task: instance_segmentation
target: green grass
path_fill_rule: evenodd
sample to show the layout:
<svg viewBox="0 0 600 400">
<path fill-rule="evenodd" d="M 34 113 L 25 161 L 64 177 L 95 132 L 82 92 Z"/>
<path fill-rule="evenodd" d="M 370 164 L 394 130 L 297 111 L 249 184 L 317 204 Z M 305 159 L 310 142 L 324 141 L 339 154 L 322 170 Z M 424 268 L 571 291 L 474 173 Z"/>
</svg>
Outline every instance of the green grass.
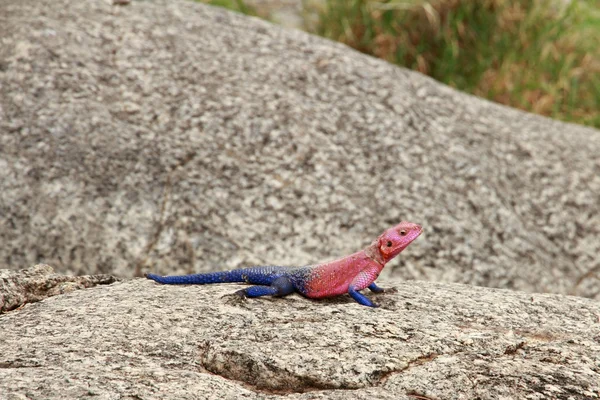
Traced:
<svg viewBox="0 0 600 400">
<path fill-rule="evenodd" d="M 232 11 L 238 12 L 246 15 L 257 16 L 258 14 L 255 8 L 248 5 L 242 0 L 196 0 L 196 1 L 228 9 Z"/>
<path fill-rule="evenodd" d="M 600 127 L 600 1 L 524 0 L 449 0 L 427 1 L 328 0 L 319 12 L 320 16 L 316 32 L 324 36 L 347 44 L 363 52 L 421 72 L 461 90 L 511 106 L 560 119 Z"/>
<path fill-rule="evenodd" d="M 438 0 L 434 1 L 414 0 L 304 0 L 308 15 L 318 13 L 318 20 L 309 30 L 320 35 L 346 44 L 360 51 L 421 72 L 460 90 L 510 106 L 567 121 L 600 127 L 600 0 Z M 220 0 L 236 7 L 238 11 L 245 12 L 242 0 Z M 220 1 L 207 1 L 215 5 Z"/>
</svg>

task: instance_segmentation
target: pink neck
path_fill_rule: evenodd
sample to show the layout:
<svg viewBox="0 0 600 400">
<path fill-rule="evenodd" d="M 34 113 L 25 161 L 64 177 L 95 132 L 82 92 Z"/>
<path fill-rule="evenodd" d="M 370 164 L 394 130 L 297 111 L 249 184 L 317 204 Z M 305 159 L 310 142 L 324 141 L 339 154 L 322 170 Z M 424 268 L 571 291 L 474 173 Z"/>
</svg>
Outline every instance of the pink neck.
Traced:
<svg viewBox="0 0 600 400">
<path fill-rule="evenodd" d="M 386 262 L 380 252 L 378 246 L 378 241 L 376 240 L 363 250 L 367 257 L 371 259 L 381 265 L 382 267 L 385 266 Z"/>
</svg>

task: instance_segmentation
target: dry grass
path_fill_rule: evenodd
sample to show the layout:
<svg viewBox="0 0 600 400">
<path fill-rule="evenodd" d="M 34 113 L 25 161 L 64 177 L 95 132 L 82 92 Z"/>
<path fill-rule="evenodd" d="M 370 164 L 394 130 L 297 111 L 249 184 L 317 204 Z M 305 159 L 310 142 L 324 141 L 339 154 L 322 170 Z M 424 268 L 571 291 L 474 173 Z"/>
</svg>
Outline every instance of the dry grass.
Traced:
<svg viewBox="0 0 600 400">
<path fill-rule="evenodd" d="M 484 0 L 391 1 L 375 0 L 327 0 L 319 12 L 320 17 L 316 33 L 347 44 L 363 52 L 421 72 L 459 89 L 514 107 L 564 120 L 600 127 L 600 1 Z"/>
</svg>

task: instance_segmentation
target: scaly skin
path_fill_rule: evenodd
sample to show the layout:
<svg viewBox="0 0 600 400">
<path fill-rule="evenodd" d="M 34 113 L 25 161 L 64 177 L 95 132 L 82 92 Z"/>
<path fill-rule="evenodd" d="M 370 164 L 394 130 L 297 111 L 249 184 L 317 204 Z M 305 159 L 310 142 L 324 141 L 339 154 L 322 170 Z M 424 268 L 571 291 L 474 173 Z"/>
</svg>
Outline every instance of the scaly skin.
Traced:
<svg viewBox="0 0 600 400">
<path fill-rule="evenodd" d="M 421 226 L 408 222 L 402 222 L 387 230 L 366 248 L 358 252 L 334 261 L 302 267 L 260 266 L 222 272 L 177 276 L 168 276 L 164 277 L 148 273 L 146 277 L 162 284 L 205 284 L 235 282 L 244 282 L 258 285 L 235 292 L 246 297 L 256 297 L 268 295 L 281 297 L 296 292 L 310 298 L 320 298 L 336 296 L 347 293 L 363 306 L 378 307 L 359 291 L 368 288 L 374 292 L 384 292 L 374 282 L 386 264 L 400 253 L 422 233 Z"/>
</svg>

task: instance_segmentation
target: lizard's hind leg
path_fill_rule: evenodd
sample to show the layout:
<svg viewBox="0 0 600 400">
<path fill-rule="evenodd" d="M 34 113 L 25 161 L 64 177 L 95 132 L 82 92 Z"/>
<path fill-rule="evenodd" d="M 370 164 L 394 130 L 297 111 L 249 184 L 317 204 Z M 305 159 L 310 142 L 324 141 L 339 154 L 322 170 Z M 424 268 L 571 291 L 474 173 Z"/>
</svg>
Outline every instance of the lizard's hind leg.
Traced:
<svg viewBox="0 0 600 400">
<path fill-rule="evenodd" d="M 296 291 L 292 282 L 288 277 L 283 276 L 276 279 L 272 282 L 270 286 L 254 286 L 235 292 L 241 296 L 250 297 L 271 296 L 282 297 L 290 294 Z"/>
</svg>

